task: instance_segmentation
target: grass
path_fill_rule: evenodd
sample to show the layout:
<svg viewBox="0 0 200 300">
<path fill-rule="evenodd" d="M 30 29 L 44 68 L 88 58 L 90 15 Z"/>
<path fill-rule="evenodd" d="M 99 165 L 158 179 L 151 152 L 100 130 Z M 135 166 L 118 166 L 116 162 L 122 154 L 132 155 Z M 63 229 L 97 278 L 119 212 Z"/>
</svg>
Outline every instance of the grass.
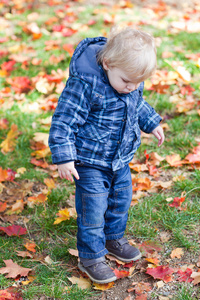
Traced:
<svg viewBox="0 0 200 300">
<path fill-rule="evenodd" d="M 72 218 L 57 225 L 53 224 L 59 210 L 64 208 L 74 194 L 74 185 L 67 181 L 58 179 L 51 170 L 37 167 L 30 163 L 32 150 L 30 144 L 35 132 L 49 133 L 49 125 L 43 125 L 40 121 L 53 115 L 53 110 L 30 111 L 27 105 L 38 103 L 41 98 L 48 97 L 35 89 L 17 98 L 12 88 L 10 98 L 0 94 L 0 119 L 6 119 L 9 125 L 7 129 L 0 129 L 0 143 L 5 140 L 12 123 L 16 124 L 20 133 L 14 150 L 6 154 L 0 153 L 0 166 L 4 169 L 10 168 L 16 172 L 18 168 L 25 167 L 27 171 L 15 179 L 15 183 L 3 182 L 6 187 L 0 195 L 0 201 L 9 200 L 11 206 L 23 195 L 22 191 L 26 191 L 24 199 L 42 192 L 46 187 L 44 183 L 44 178 L 54 178 L 56 186 L 48 195 L 48 199 L 45 205 L 38 205 L 31 207 L 26 204 L 24 209 L 18 216 L 17 225 L 26 226 L 29 234 L 24 237 L 9 237 L 5 235 L 0 235 L 0 267 L 4 267 L 4 260 L 11 259 L 23 267 L 34 269 L 35 279 L 31 284 L 22 287 L 23 299 L 30 300 L 44 296 L 50 299 L 89 299 L 100 294 L 92 289 L 81 290 L 76 285 L 72 285 L 68 279 L 76 273 L 77 259 L 69 254 L 68 249 L 76 249 L 76 236 L 77 228 L 76 221 Z M 59 69 L 65 70 L 69 67 L 70 55 L 62 48 L 62 44 L 71 44 L 75 46 L 81 39 L 106 34 L 113 23 L 104 23 L 105 15 L 111 13 L 118 23 L 127 24 L 134 19 L 136 23 L 145 20 L 151 23 L 151 16 L 144 10 L 136 6 L 127 10 L 122 9 L 112 10 L 105 6 L 86 6 L 80 2 L 69 3 L 70 9 L 62 16 L 62 9 L 66 10 L 63 3 L 52 6 L 43 1 L 34 9 L 38 14 L 36 22 L 43 33 L 40 39 L 33 40 L 32 35 L 27 33 L 23 28 L 27 25 L 28 16 L 33 12 L 27 9 L 26 4 L 22 1 L 24 8 L 12 8 L 10 15 L 4 5 L 1 16 L 8 21 L 12 34 L 5 43 L 0 44 L 0 52 L 8 48 L 9 54 L 0 56 L 0 66 L 10 59 L 8 55 L 24 55 L 28 57 L 28 65 L 17 62 L 9 77 L 27 76 L 31 79 L 41 74 L 48 74 Z M 161 166 L 161 177 L 163 181 L 172 180 L 175 175 L 186 174 L 183 180 L 174 182 L 171 189 L 152 193 L 140 200 L 136 206 L 130 208 L 126 234 L 130 237 L 134 237 L 140 242 L 150 240 L 160 243 L 160 233 L 167 232 L 171 237 L 165 244 L 165 251 L 162 256 L 167 259 L 173 248 L 182 247 L 186 253 L 195 259 L 198 253 L 199 245 L 199 222 L 200 218 L 199 195 L 200 170 L 186 167 L 171 168 L 164 160 Z M 178 87 L 173 83 L 164 95 L 151 91 L 145 91 L 144 95 L 146 99 L 162 116 L 170 131 L 165 131 L 166 137 L 165 145 L 158 149 L 156 139 L 143 143 L 135 156 L 141 162 L 145 160 L 144 151 L 157 153 L 162 156 L 178 153 L 182 160 L 197 145 L 200 132 L 200 118 L 196 106 L 192 112 L 178 113 L 176 103 L 169 102 L 170 96 L 176 93 Z M 185 54 L 198 53 L 200 44 L 199 34 L 183 31 L 176 33 L 168 31 L 153 20 L 152 24 L 141 24 L 140 28 L 151 32 L 157 39 L 162 41 L 158 47 L 158 69 L 170 71 L 175 71 L 170 65 L 173 61 L 182 62 L 184 67 L 189 71 L 194 79 L 199 75 L 199 68 L 193 60 L 187 58 Z M 70 27 L 70 18 L 74 18 L 73 25 L 81 24 L 86 25 L 93 19 L 96 23 L 87 27 L 79 26 L 78 32 L 68 37 L 63 37 L 61 33 L 52 31 L 54 25 L 63 24 L 65 15 Z M 176 300 L 198 299 L 199 294 L 191 284 L 182 283 L 176 287 Z M 36 253 L 40 260 L 35 260 L 19 257 L 15 251 L 25 251 L 26 238 L 36 243 Z M 183 210 L 168 206 L 167 197 L 180 197 L 185 190 L 187 208 Z M 13 284 L 13 280 L 0 274 L 0 289 L 5 289 Z M 196 101 L 200 95 L 199 84 L 198 80 L 192 80 L 190 84 L 195 90 L 193 96 Z M 52 48 L 46 51 L 46 42 L 53 40 L 60 41 L 58 48 Z M 0 93 L 3 88 L 10 87 L 6 77 L 0 77 Z M 1 227 L 10 225 L 9 219 L 2 212 Z M 50 58 L 54 54 L 57 58 L 64 54 L 64 59 L 58 63 L 51 62 Z M 164 51 L 172 52 L 173 56 L 166 60 L 161 57 Z M 164 17 L 164 21 L 169 23 L 175 20 L 173 15 Z M 40 58 L 42 63 L 35 65 L 31 63 L 32 58 Z M 48 25 L 44 23 L 53 17 L 58 17 L 56 22 Z M 25 186 L 27 182 L 33 182 L 33 188 L 29 192 Z M 52 260 L 53 264 L 47 264 L 44 259 L 49 255 Z M 44 159 L 50 164 L 52 158 L 49 156 Z M 0 37 L 4 38 L 5 32 L 1 29 Z M 157 299 L 157 294 L 152 295 L 152 299 Z M 59 94 L 54 90 L 55 95 L 59 98 Z M 93 11 L 99 8 L 99 12 Z M 183 99 L 187 98 L 186 94 Z"/>
</svg>

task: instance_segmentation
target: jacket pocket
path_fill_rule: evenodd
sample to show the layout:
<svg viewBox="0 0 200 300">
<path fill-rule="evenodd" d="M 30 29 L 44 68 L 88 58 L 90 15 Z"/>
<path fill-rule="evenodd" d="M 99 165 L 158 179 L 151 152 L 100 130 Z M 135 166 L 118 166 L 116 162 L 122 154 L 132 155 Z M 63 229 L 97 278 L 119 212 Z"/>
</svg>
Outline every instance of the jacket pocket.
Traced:
<svg viewBox="0 0 200 300">
<path fill-rule="evenodd" d="M 106 141 L 107 140 L 110 133 L 110 132 L 106 130 L 95 126 L 91 124 L 85 123 L 84 126 L 80 127 L 79 131 L 77 135 L 86 139 L 90 139 L 96 141 L 102 142 L 102 143 Z"/>
</svg>

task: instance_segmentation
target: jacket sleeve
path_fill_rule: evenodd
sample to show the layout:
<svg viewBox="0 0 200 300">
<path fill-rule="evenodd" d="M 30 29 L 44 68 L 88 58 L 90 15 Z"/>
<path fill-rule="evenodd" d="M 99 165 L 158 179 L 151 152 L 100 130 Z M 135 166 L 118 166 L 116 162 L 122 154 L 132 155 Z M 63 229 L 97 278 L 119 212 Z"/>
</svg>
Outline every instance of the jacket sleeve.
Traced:
<svg viewBox="0 0 200 300">
<path fill-rule="evenodd" d="M 158 113 L 143 99 L 143 96 L 144 82 L 140 84 L 139 91 L 139 98 L 137 108 L 139 117 L 138 120 L 139 125 L 140 129 L 146 133 L 150 133 L 158 126 L 162 119 Z"/>
<path fill-rule="evenodd" d="M 75 144 L 76 135 L 80 126 L 84 124 L 88 116 L 90 109 L 90 92 L 91 90 L 87 83 L 76 77 L 69 78 L 63 91 L 59 98 L 57 106 L 53 116 L 50 130 L 49 135 L 49 145 L 52 155 L 52 160 L 54 164 L 58 164 L 63 163 L 67 161 L 73 161 L 77 159 L 76 149 Z"/>
</svg>

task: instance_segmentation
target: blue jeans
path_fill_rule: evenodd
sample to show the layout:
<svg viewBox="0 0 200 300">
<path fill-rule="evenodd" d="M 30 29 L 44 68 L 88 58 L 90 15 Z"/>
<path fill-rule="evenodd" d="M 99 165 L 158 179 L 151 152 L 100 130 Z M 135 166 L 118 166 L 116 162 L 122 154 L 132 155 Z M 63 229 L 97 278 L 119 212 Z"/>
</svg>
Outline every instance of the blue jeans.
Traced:
<svg viewBox="0 0 200 300">
<path fill-rule="evenodd" d="M 77 246 L 79 253 L 79 257 L 92 259 L 101 257 L 108 253 L 107 249 L 105 247 L 106 240 L 111 240 L 123 237 L 128 217 L 128 211 L 132 197 L 132 185 L 130 169 L 128 165 L 121 169 L 116 171 L 98 169 L 92 166 L 83 166 L 76 166 L 80 179 L 75 181 L 76 185 L 76 199 L 77 221 L 78 228 L 77 239 Z"/>
</svg>

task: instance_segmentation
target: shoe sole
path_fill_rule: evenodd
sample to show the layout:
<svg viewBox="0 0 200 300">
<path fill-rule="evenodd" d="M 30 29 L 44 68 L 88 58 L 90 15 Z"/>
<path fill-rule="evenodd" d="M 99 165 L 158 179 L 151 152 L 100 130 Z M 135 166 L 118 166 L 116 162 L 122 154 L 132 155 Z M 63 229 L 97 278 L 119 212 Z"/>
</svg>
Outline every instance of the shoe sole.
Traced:
<svg viewBox="0 0 200 300">
<path fill-rule="evenodd" d="M 122 257 L 118 256 L 115 254 L 111 252 L 107 253 L 115 257 L 121 261 L 125 262 L 129 263 L 127 262 L 135 261 L 139 260 L 141 257 L 141 253 L 140 253 L 136 256 L 135 257 L 130 259 L 126 259 Z"/>
<path fill-rule="evenodd" d="M 86 273 L 91 280 L 96 283 L 101 284 L 109 283 L 114 281 L 117 280 L 117 277 L 115 276 L 112 277 L 104 280 L 99 280 L 92 277 L 83 266 L 79 263 L 78 262 L 78 267 L 82 272 Z"/>
</svg>

